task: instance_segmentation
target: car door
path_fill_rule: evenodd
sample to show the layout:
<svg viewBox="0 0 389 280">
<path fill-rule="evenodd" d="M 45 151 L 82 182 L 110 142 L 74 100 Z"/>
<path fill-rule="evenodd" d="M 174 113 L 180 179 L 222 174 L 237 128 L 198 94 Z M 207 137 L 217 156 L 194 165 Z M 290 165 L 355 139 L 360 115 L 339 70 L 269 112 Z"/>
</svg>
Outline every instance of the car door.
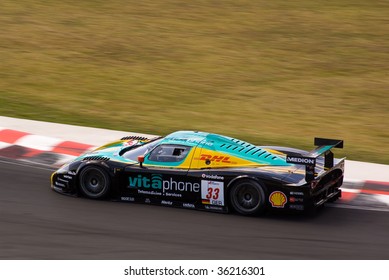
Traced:
<svg viewBox="0 0 389 280">
<path fill-rule="evenodd" d="M 174 206 L 179 203 L 196 201 L 199 196 L 201 189 L 200 182 L 194 178 L 188 176 L 188 171 L 190 167 L 193 156 L 193 151 L 197 147 L 178 144 L 161 144 L 144 156 L 144 162 L 141 168 L 126 168 L 127 184 L 127 192 L 138 200 L 143 200 L 147 203 L 162 204 Z"/>
</svg>

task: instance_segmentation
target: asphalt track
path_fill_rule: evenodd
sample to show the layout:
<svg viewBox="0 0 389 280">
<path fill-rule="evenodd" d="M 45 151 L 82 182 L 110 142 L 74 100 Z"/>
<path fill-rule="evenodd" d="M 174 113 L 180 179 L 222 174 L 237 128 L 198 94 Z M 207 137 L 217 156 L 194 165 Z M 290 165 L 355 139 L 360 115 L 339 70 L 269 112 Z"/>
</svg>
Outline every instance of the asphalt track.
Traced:
<svg viewBox="0 0 389 280">
<path fill-rule="evenodd" d="M 137 204 L 91 200 L 64 196 L 54 192 L 49 188 L 50 168 L 0 159 L 0 259 L 201 259 L 369 259 L 389 259 L 389 212 L 373 211 L 327 207 L 314 216 L 269 214 L 263 217 L 251 218 L 236 215 L 212 213 L 190 210 Z"/>
</svg>

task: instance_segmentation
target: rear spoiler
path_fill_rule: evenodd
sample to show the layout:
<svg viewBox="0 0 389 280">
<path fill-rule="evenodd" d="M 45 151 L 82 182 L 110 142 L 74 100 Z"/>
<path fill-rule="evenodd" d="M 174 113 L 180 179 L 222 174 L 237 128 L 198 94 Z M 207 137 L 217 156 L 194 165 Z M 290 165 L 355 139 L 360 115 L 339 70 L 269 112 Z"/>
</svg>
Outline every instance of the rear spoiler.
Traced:
<svg viewBox="0 0 389 280">
<path fill-rule="evenodd" d="M 318 147 L 312 151 L 306 156 L 286 155 L 286 162 L 294 164 L 301 164 L 306 166 L 306 170 L 305 181 L 309 182 L 315 179 L 315 173 L 316 159 L 320 156 L 324 154 L 324 169 L 326 170 L 331 169 L 334 165 L 334 156 L 331 150 L 333 148 L 343 148 L 343 140 L 328 139 L 322 138 L 314 138 L 314 145 Z"/>
</svg>

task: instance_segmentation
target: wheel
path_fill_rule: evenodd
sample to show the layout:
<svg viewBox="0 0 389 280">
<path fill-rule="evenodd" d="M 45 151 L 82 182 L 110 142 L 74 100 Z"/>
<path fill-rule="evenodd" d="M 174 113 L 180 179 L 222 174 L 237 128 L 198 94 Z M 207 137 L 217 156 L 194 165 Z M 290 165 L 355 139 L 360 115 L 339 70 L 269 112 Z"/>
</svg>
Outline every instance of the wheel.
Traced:
<svg viewBox="0 0 389 280">
<path fill-rule="evenodd" d="M 79 178 L 79 183 L 81 192 L 88 198 L 96 199 L 100 199 L 105 197 L 109 193 L 111 181 L 109 176 L 106 171 L 101 168 L 97 166 L 88 166 L 81 170 Z"/>
<path fill-rule="evenodd" d="M 263 187 L 258 183 L 252 180 L 241 180 L 236 183 L 231 187 L 230 194 L 230 203 L 234 210 L 239 213 L 243 215 L 257 215 L 262 213 L 265 209 L 266 202 L 265 197 L 265 193 Z"/>
</svg>

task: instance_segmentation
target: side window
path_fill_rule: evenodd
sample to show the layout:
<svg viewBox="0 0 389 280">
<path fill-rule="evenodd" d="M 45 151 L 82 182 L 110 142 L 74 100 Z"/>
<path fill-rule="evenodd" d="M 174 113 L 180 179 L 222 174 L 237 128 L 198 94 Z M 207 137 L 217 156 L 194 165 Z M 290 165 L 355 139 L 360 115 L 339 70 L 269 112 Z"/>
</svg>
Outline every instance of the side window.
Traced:
<svg viewBox="0 0 389 280">
<path fill-rule="evenodd" d="M 157 147 L 149 154 L 148 160 L 158 162 L 179 162 L 185 159 L 191 148 L 191 147 L 180 145 L 161 145 Z"/>
</svg>

